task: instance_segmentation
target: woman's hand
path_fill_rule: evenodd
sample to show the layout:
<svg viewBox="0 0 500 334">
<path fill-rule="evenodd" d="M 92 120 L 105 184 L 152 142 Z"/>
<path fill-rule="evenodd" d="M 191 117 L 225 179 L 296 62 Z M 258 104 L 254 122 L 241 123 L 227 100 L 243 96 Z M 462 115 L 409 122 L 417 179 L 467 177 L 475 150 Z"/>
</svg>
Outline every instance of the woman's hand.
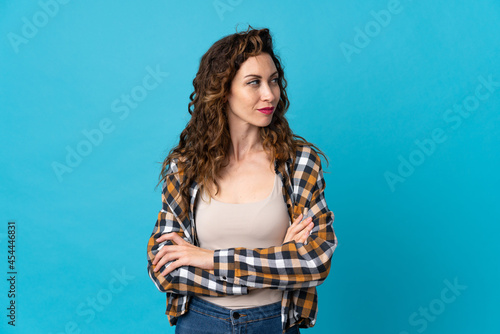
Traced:
<svg viewBox="0 0 500 334">
<path fill-rule="evenodd" d="M 172 233 L 164 234 L 155 240 L 159 243 L 167 240 L 171 240 L 176 244 L 172 245 L 164 245 L 161 249 L 155 256 L 153 261 L 154 271 L 156 272 L 166 263 L 170 261 L 174 261 L 160 274 L 165 276 L 172 271 L 181 266 L 188 265 L 209 270 L 214 269 L 214 259 L 213 261 L 214 251 L 201 248 L 193 245 L 183 239 L 175 232 L 170 232 Z"/>
<path fill-rule="evenodd" d="M 305 243 L 314 225 L 312 222 L 312 217 L 309 217 L 301 222 L 302 217 L 303 219 L 303 214 L 300 214 L 295 220 L 293 224 L 288 228 L 283 243 L 285 243 L 293 240 L 297 243 Z M 307 213 L 307 207 L 306 209 L 305 213 Z"/>
</svg>

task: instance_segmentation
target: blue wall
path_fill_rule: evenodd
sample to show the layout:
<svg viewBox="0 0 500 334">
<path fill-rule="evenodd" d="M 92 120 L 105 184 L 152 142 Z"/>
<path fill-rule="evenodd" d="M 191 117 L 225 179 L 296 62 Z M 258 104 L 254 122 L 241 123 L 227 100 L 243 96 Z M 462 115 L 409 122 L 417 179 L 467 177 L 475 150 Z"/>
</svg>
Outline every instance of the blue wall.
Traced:
<svg viewBox="0 0 500 334">
<path fill-rule="evenodd" d="M 69 1 L 41 0 L 21 3 L 13 0 L 0 2 L 0 48 L 1 164 L 0 243 L 2 275 L 0 281 L 1 333 L 115 333 L 174 332 L 165 315 L 165 298 L 150 281 L 146 271 L 146 245 L 161 206 L 160 188 L 154 190 L 162 161 L 188 120 L 187 102 L 201 55 L 218 39 L 248 25 L 270 28 L 285 66 L 291 104 L 288 117 L 294 131 L 320 146 L 330 158 L 326 191 L 328 204 L 336 216 L 334 227 L 339 240 L 328 279 L 319 289 L 319 312 L 316 326 L 305 333 L 397 333 L 499 333 L 499 229 L 500 65 L 500 4 L 496 1 L 271 1 L 226 0 L 206 1 Z M 9 221 L 16 221 L 16 328 L 7 324 L 8 291 L 7 242 Z"/>
</svg>

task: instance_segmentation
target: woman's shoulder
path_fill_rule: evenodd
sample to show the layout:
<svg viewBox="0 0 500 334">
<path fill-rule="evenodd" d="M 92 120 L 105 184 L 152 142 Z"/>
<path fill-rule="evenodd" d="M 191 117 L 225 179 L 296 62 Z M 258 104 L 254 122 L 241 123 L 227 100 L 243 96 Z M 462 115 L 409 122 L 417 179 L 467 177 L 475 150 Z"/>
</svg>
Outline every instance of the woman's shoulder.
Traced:
<svg viewBox="0 0 500 334">
<path fill-rule="evenodd" d="M 170 161 L 169 165 L 167 169 L 166 175 L 175 174 L 177 175 L 183 172 L 181 167 L 186 160 L 184 157 L 180 156 L 181 157 L 172 157 Z"/>
<path fill-rule="evenodd" d="M 298 143 L 296 148 L 295 159 L 295 167 L 307 166 L 311 167 L 317 165 L 321 165 L 321 159 L 318 152 L 314 149 L 311 145 L 303 143 Z"/>
<path fill-rule="evenodd" d="M 186 160 L 182 157 L 172 157 L 165 173 L 165 179 L 163 185 L 163 190 L 166 191 L 170 184 L 170 188 L 179 188 L 181 183 L 183 179 L 184 173 L 183 174 L 182 164 Z"/>
</svg>

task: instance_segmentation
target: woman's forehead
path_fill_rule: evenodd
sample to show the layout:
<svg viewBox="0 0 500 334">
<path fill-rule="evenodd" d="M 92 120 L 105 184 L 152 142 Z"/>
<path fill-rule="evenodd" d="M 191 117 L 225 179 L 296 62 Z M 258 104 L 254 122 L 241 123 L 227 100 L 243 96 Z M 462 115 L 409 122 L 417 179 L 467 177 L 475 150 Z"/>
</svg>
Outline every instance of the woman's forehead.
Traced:
<svg viewBox="0 0 500 334">
<path fill-rule="evenodd" d="M 238 71 L 237 76 L 243 77 L 252 75 L 261 76 L 269 76 L 276 72 L 276 67 L 270 55 L 266 53 L 261 54 L 256 56 L 249 57 L 245 62 L 243 62 Z"/>
</svg>

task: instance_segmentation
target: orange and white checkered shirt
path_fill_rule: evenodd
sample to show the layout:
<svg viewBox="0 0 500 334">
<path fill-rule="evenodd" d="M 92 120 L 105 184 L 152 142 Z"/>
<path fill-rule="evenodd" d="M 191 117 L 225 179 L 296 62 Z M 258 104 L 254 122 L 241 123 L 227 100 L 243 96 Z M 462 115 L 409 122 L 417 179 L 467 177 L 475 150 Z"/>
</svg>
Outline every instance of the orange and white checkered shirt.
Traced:
<svg viewBox="0 0 500 334">
<path fill-rule="evenodd" d="M 292 241 L 272 247 L 255 249 L 239 248 L 220 249 L 214 251 L 214 270 L 206 270 L 191 266 L 182 266 L 174 270 L 165 277 L 160 274 L 171 262 L 166 263 L 159 271 L 154 272 L 152 262 L 159 249 L 165 245 L 173 245 L 171 240 L 157 244 L 156 239 L 167 233 L 176 232 L 187 242 L 198 245 L 195 226 L 194 212 L 199 185 L 194 181 L 190 188 L 190 207 L 187 211 L 180 200 L 180 186 L 183 175 L 178 169 L 175 160 L 170 164 L 167 177 L 163 184 L 162 199 L 162 207 L 147 246 L 148 272 L 150 277 L 160 291 L 166 293 L 166 312 L 171 326 L 175 325 L 179 317 L 188 311 L 188 304 L 192 295 L 218 296 L 247 294 L 247 288 L 272 288 L 282 290 L 281 315 L 283 333 L 296 323 L 302 328 L 314 327 L 317 316 L 317 297 L 316 286 L 322 284 L 329 273 L 332 255 L 338 243 L 333 227 L 334 215 L 328 208 L 324 196 L 325 184 L 319 154 L 309 146 L 303 145 L 297 148 L 295 162 L 290 158 L 285 163 L 286 178 L 280 173 L 275 162 L 275 171 L 283 181 L 283 196 L 292 222 L 308 207 L 307 217 L 313 217 L 314 226 L 305 244 Z"/>
</svg>

